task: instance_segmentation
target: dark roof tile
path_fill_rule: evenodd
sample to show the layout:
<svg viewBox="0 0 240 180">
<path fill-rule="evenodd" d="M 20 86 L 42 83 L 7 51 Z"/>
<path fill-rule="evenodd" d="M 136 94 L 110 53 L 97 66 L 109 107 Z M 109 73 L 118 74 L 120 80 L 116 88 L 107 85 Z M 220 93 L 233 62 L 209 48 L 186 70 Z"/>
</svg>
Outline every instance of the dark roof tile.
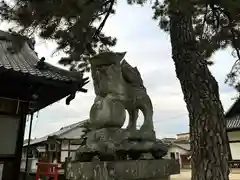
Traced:
<svg viewBox="0 0 240 180">
<path fill-rule="evenodd" d="M 236 117 L 229 119 L 227 119 L 227 127 L 228 131 L 230 129 L 240 129 L 240 116 L 236 116 Z"/>
<path fill-rule="evenodd" d="M 48 137 L 51 136 L 58 136 L 56 137 L 61 138 L 61 136 L 62 136 L 66 133 L 78 127 L 83 127 L 84 123 L 85 123 L 89 120 L 87 119 L 88 120 L 84 120 L 70 125 L 63 127 L 59 130 L 57 131 L 37 139 L 31 140 L 30 145 L 32 145 L 44 142 L 45 141 L 47 141 Z M 28 142 L 25 142 L 24 146 L 23 144 L 24 147 L 28 145 Z M 79 139 L 80 137 L 82 132 L 79 133 Z M 71 139 L 73 137 L 67 137 Z"/>
<path fill-rule="evenodd" d="M 238 98 L 234 103 L 225 114 L 225 118 L 229 118 L 228 119 L 235 117 L 236 115 L 240 115 L 240 98 Z"/>
<path fill-rule="evenodd" d="M 34 76 L 42 77 L 47 79 L 65 81 L 77 81 L 81 80 L 80 72 L 79 74 L 79 78 L 75 78 L 71 76 L 67 76 L 71 73 L 75 73 L 73 72 L 65 71 L 65 70 L 52 66 L 49 64 L 44 62 L 44 64 L 48 67 L 41 69 L 37 68 L 37 63 L 39 62 L 39 58 L 37 56 L 36 52 L 30 48 L 30 46 L 25 42 L 23 47 L 19 50 L 16 52 L 12 53 L 9 49 L 9 48 L 14 47 L 14 41 L 11 41 L 11 34 L 3 31 L 0 31 L 0 38 L 1 36 L 0 43 L 0 69 L 3 68 L 7 70 L 11 70 Z M 6 38 L 6 40 L 3 39 Z M 76 77 L 76 73 L 75 76 Z"/>
<path fill-rule="evenodd" d="M 185 150 L 190 151 L 191 150 L 190 143 L 185 144 L 177 143 L 173 143 L 173 145 L 175 145 Z"/>
</svg>

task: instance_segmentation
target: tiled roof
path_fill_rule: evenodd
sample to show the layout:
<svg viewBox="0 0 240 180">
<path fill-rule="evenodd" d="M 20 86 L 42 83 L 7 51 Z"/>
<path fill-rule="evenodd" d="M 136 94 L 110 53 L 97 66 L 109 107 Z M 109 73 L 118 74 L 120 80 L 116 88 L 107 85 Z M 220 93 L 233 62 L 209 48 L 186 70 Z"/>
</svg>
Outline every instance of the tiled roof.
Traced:
<svg viewBox="0 0 240 180">
<path fill-rule="evenodd" d="M 162 142 L 166 144 L 170 144 L 176 140 L 176 138 L 164 138 L 160 140 L 162 141 Z"/>
<path fill-rule="evenodd" d="M 80 127 L 84 125 L 84 123 L 88 120 L 83 120 L 85 121 L 82 121 L 66 126 L 55 132 L 47 135 L 43 137 L 35 139 L 30 142 L 30 145 L 37 144 L 42 142 L 47 141 L 48 137 L 51 136 L 58 136 L 56 137 L 61 138 L 61 136 L 70 131 L 78 127 Z M 22 146 L 26 146 L 29 144 L 27 143 L 26 143 Z M 82 133 L 79 133 L 79 139 L 81 134 Z"/>
<path fill-rule="evenodd" d="M 175 141 L 177 139 L 175 138 L 163 138 L 160 140 L 165 141 Z"/>
<path fill-rule="evenodd" d="M 229 119 L 227 119 L 227 127 L 228 131 L 230 129 L 240 129 L 240 116 L 236 116 L 236 117 Z"/>
<path fill-rule="evenodd" d="M 185 139 L 179 138 L 175 140 L 174 143 L 176 143 L 185 144 L 190 143 L 190 138 L 186 139 L 185 137 Z"/>
<path fill-rule="evenodd" d="M 77 79 L 73 78 L 70 76 L 68 76 L 69 71 L 64 70 L 53 66 L 49 64 L 44 62 L 44 66 L 48 68 L 37 68 L 37 63 L 39 62 L 39 58 L 37 56 L 36 52 L 30 48 L 29 44 L 25 41 L 22 48 L 15 52 L 11 52 L 9 49 L 16 46 L 16 42 L 12 40 L 14 35 L 13 35 L 7 32 L 1 31 L 0 32 L 0 71 L 2 68 L 4 69 L 22 73 L 27 75 L 41 77 L 52 80 L 69 81 L 73 81 Z M 79 77 L 80 77 L 80 72 L 79 74 L 78 78 Z"/>
<path fill-rule="evenodd" d="M 175 141 L 172 145 L 172 146 L 176 146 L 181 148 L 187 151 L 190 151 L 191 150 L 190 145 L 190 143 L 183 143 L 185 144 L 181 143 L 175 143 Z"/>
<path fill-rule="evenodd" d="M 234 103 L 225 114 L 225 118 L 229 118 L 228 119 L 237 116 L 235 115 L 240 115 L 240 98 L 238 98 Z"/>
<path fill-rule="evenodd" d="M 240 98 L 238 98 L 225 114 L 225 115 L 227 130 L 239 129 L 240 131 Z"/>
</svg>

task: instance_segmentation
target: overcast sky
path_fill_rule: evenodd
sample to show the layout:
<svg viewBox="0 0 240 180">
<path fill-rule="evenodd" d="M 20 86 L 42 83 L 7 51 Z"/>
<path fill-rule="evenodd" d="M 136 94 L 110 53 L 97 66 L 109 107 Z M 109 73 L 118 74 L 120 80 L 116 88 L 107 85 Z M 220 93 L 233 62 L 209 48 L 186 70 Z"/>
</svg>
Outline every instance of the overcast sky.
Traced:
<svg viewBox="0 0 240 180">
<path fill-rule="evenodd" d="M 156 22 L 152 19 L 152 11 L 150 7 L 128 6 L 124 1 L 118 4 L 116 15 L 112 16 L 107 22 L 104 31 L 109 35 L 115 36 L 118 40 L 115 51 L 127 51 L 126 59 L 132 66 L 137 66 L 141 73 L 146 87 L 153 103 L 154 109 L 154 124 L 157 137 L 172 137 L 179 133 L 188 131 L 189 125 L 188 115 L 179 82 L 176 76 L 173 60 L 171 58 L 171 47 L 168 35 L 159 29 Z M 38 117 L 34 117 L 32 137 L 39 137 L 55 131 L 62 127 L 88 118 L 90 109 L 95 96 L 93 90 L 92 81 L 86 87 L 89 93 L 78 93 L 77 97 L 73 100 L 69 106 L 65 105 L 65 99 L 50 106 L 39 112 Z M 224 83 L 225 77 L 234 61 L 234 59 L 231 55 L 231 49 L 217 52 L 212 58 L 216 64 L 210 68 L 219 83 L 220 89 L 220 95 L 225 111 L 234 101 L 231 99 L 237 94 L 234 90 Z M 37 38 L 36 50 L 41 58 L 43 55 L 49 62 L 56 65 L 60 55 L 52 57 L 56 45 L 52 42 L 43 42 Z M 2 24 L 0 29 L 6 29 L 6 24 Z M 29 123 L 24 134 L 27 135 Z M 140 120 L 144 117 L 140 114 Z"/>
</svg>

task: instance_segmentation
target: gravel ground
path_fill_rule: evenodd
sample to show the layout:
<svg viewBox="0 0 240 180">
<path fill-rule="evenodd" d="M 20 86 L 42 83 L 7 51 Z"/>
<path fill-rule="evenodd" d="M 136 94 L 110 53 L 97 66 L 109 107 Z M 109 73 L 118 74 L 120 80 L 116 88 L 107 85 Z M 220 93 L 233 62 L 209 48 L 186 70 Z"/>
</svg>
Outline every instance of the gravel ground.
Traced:
<svg viewBox="0 0 240 180">
<path fill-rule="evenodd" d="M 176 175 L 172 175 L 171 178 L 171 180 L 190 180 L 191 178 L 191 170 L 181 170 L 181 173 Z M 240 180 L 240 169 L 234 169 L 236 170 L 232 170 L 229 176 L 230 178 L 230 180 Z"/>
</svg>

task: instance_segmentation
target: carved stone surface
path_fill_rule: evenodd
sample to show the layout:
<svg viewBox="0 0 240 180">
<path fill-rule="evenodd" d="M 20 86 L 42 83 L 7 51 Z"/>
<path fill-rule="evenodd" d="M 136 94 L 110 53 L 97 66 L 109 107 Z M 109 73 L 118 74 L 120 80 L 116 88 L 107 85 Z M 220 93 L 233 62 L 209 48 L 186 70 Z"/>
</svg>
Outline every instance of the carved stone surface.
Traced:
<svg viewBox="0 0 240 180">
<path fill-rule="evenodd" d="M 95 129 L 97 129 L 107 127 L 116 127 L 121 128 L 123 125 L 125 121 L 126 115 L 125 108 L 121 102 L 112 100 L 108 97 L 102 98 L 103 97 L 99 97 L 95 99 L 95 102 L 92 107 L 90 111 L 90 119 L 91 127 Z"/>
<path fill-rule="evenodd" d="M 71 180 L 128 180 L 138 180 L 148 179 L 167 180 L 170 175 L 175 174 L 179 174 L 180 172 L 179 164 L 173 160 L 141 160 L 135 161 L 128 161 L 100 162 L 81 162 L 83 163 L 76 162 L 68 163 L 66 167 L 66 179 Z"/>
<path fill-rule="evenodd" d="M 91 69 L 94 86 L 95 93 L 97 96 L 94 104 L 91 109 L 90 114 L 90 120 L 92 124 L 95 128 L 112 127 L 121 128 L 122 123 L 125 116 L 123 111 L 123 107 L 128 111 L 129 115 L 129 123 L 127 128 L 131 130 L 136 130 L 136 126 L 138 115 L 139 110 L 143 111 L 144 118 L 144 122 L 141 128 L 143 132 L 144 131 L 153 131 L 153 110 L 152 103 L 143 84 L 143 81 L 141 77 L 140 73 L 136 67 L 134 68 L 124 60 L 125 53 L 121 53 L 105 52 L 97 55 L 90 59 Z M 121 108 L 120 102 L 123 106 Z"/>
<path fill-rule="evenodd" d="M 127 155 L 132 159 L 159 159 L 166 155 L 167 151 L 167 147 L 160 141 L 156 141 L 155 134 L 154 132 L 150 133 L 141 133 L 140 130 L 132 132 L 128 130 L 117 128 L 104 128 L 102 129 L 92 130 L 85 135 L 86 139 L 86 143 L 77 149 L 77 160 L 82 161 L 92 161 L 93 156 L 99 156 L 99 159 L 103 161 L 123 160 L 127 160 Z M 154 158 L 149 158 L 149 154 Z"/>
</svg>

